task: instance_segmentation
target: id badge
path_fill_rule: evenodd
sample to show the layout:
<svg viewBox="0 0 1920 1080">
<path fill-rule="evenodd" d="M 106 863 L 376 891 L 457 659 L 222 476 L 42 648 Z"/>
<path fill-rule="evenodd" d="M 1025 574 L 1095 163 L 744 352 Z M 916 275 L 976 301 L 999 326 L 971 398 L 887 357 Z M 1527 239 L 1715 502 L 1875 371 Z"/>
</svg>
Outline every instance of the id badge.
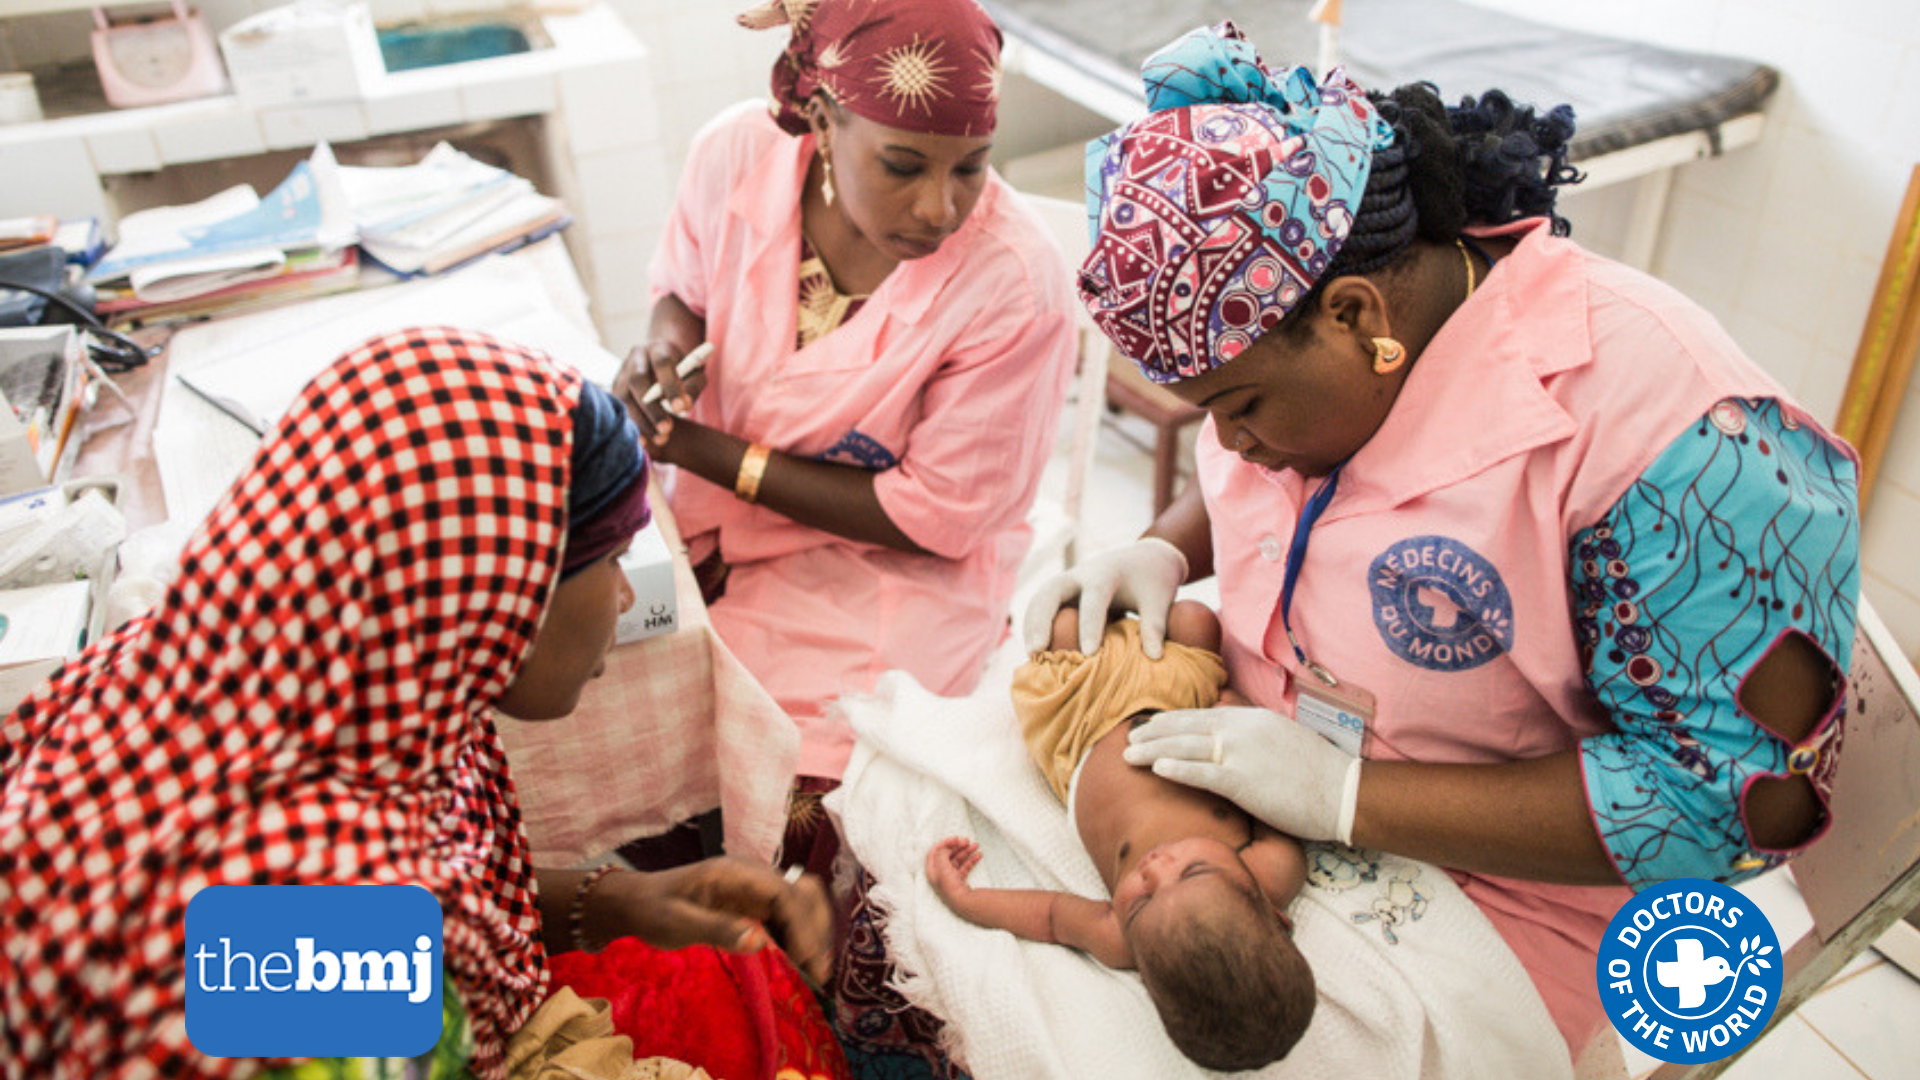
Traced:
<svg viewBox="0 0 1920 1080">
<path fill-rule="evenodd" d="M 1311 675 L 1296 678 L 1295 719 L 1305 724 L 1350 755 L 1361 756 L 1368 726 L 1376 715 L 1375 698 L 1368 690 L 1351 683 L 1337 680 L 1331 685 Z"/>
</svg>

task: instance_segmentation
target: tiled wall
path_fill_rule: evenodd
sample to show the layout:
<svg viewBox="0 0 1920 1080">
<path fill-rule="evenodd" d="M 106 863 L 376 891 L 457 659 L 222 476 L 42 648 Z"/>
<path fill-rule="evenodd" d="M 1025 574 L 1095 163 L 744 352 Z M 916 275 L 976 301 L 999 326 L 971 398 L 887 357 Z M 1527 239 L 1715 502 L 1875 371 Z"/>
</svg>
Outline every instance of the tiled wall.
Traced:
<svg viewBox="0 0 1920 1080">
<path fill-rule="evenodd" d="M 616 221 L 592 221 L 587 239 L 594 263 L 622 275 L 621 280 L 645 281 L 644 269 L 658 241 L 690 140 L 709 118 L 726 106 L 747 97 L 765 97 L 773 61 L 785 39 L 774 30 L 756 34 L 736 26 L 732 16 L 750 4 L 726 0 L 609 0 L 648 51 L 650 83 L 641 101 L 631 94 L 568 107 L 569 125 L 585 129 L 595 122 L 611 126 L 651 125 L 652 137 L 625 154 L 609 160 L 599 182 L 632 193 L 623 203 L 632 209 Z M 648 303 L 638 289 L 628 305 L 604 296 L 597 319 L 608 347 L 618 354 L 646 340 Z"/>
<path fill-rule="evenodd" d="M 1737 55 L 1771 64 L 1784 74 L 1763 141 L 1722 158 L 1682 168 L 1673 192 L 1657 265 L 1661 275 L 1711 310 L 1750 354 L 1822 419 L 1835 418 L 1911 170 L 1920 160 L 1920 4 L 1905 0 L 1645 0 L 1477 0 L 1531 18 L 1683 49 Z M 1863 546 L 1867 594 L 1910 656 L 1920 648 L 1920 469 L 1920 379 L 1909 390 L 1872 497 Z M 1591 239 L 1586 222 L 1576 217 L 1576 236 Z"/>
</svg>

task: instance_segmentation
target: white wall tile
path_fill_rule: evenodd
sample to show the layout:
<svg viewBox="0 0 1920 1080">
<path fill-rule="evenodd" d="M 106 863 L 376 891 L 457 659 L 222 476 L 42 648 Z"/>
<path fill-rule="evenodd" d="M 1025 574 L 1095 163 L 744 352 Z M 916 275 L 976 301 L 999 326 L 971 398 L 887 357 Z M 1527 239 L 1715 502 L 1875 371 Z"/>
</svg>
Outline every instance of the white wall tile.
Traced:
<svg viewBox="0 0 1920 1080">
<path fill-rule="evenodd" d="M 1903 44 L 1867 27 L 1838 27 L 1824 20 L 1816 26 L 1796 80 L 1808 113 L 1826 130 L 1841 137 L 1881 144 L 1887 133 L 1885 122 L 1901 67 Z"/>
<path fill-rule="evenodd" d="M 155 139 L 165 160 L 171 164 L 246 156 L 263 152 L 268 148 L 259 124 L 248 114 L 237 106 L 232 111 L 203 116 L 158 127 L 155 132 Z"/>
<path fill-rule="evenodd" d="M 613 317 L 597 316 L 596 321 L 604 346 L 617 357 L 624 357 L 633 347 L 643 344 L 648 340 L 650 313 L 643 310 L 638 313 Z"/>
<path fill-rule="evenodd" d="M 1850 356 L 1858 345 L 1880 270 L 1879 259 L 1843 256 L 1833 269 L 1824 289 L 1806 312 L 1814 319 L 1814 342 L 1821 349 L 1843 350 Z"/>
<path fill-rule="evenodd" d="M 658 229 L 664 221 L 670 206 L 671 184 L 656 152 L 646 149 L 629 149 L 584 156 L 576 160 L 576 173 L 582 207 L 596 229 L 602 228 L 599 208 L 623 206 L 637 209 L 644 215 L 642 227 Z M 615 220 L 610 212 L 605 220 Z"/>
<path fill-rule="evenodd" d="M 584 154 L 659 141 L 661 130 L 650 61 L 639 60 L 608 63 L 564 72 L 558 78 L 558 99 L 566 121 L 569 140 L 576 154 Z"/>
<path fill-rule="evenodd" d="M 85 140 L 96 173 L 108 175 L 157 170 L 162 163 L 158 146 L 151 132 L 143 127 L 130 127 L 116 130 L 106 130 L 88 133 Z"/>
<path fill-rule="evenodd" d="M 321 141 L 344 142 L 365 139 L 368 134 L 367 122 L 357 101 L 338 102 L 259 110 L 257 117 L 260 130 L 270 149 L 286 149 L 312 146 Z"/>
<path fill-rule="evenodd" d="M 1811 358 L 1797 383 L 1789 384 L 1788 390 L 1816 419 L 1825 424 L 1831 424 L 1836 420 L 1851 365 L 1852 348 L 1814 347 Z"/>
<path fill-rule="evenodd" d="M 252 0 L 198 0 L 193 6 L 199 10 L 210 30 L 216 37 L 221 31 L 261 10 Z"/>
<path fill-rule="evenodd" d="M 1805 332 L 1782 324 L 1764 310 L 1742 304 L 1736 306 L 1729 316 L 1720 321 L 1744 352 L 1784 387 L 1793 387 L 1799 383 L 1811 361 L 1811 343 Z"/>
<path fill-rule="evenodd" d="M 420 19 L 426 15 L 428 8 L 426 0 L 370 0 L 370 11 L 376 26 L 388 25 Z"/>
<path fill-rule="evenodd" d="M 1910 593 L 1920 593 L 1920 561 L 1914 558 L 1915 538 L 1920 537 L 1920 497 L 1881 476 L 1872 494 L 1861 546 L 1863 564 L 1870 571 Z"/>
<path fill-rule="evenodd" d="M 594 234 L 614 234 L 657 233 L 662 227 L 668 208 L 664 203 L 604 197 L 604 189 L 596 188 L 597 198 L 592 202 L 590 213 L 581 215 L 583 221 Z M 588 200 L 584 192 L 581 197 L 583 204 Z"/>
<path fill-rule="evenodd" d="M 501 11 L 510 6 L 505 0 L 426 0 L 429 16 L 454 16 L 473 13 L 489 13 Z"/>
<path fill-rule="evenodd" d="M 1899 61 L 1899 73 L 1891 93 L 1891 102 L 1882 136 L 1889 157 L 1907 162 L 1920 161 L 1920 46 L 1910 39 Z M 1920 12 L 1920 4 L 1913 4 L 1913 9 Z"/>
<path fill-rule="evenodd" d="M 613 234 L 595 233 L 587 238 L 586 249 L 592 271 L 596 312 L 607 317 L 626 315 L 647 311 L 648 306 L 645 293 L 646 272 L 654 240 L 642 234 Z"/>
<path fill-rule="evenodd" d="M 1770 10 L 1757 3 L 1744 6 L 1738 17 L 1722 19 L 1718 25 L 1714 51 L 1758 61 L 1780 69 L 1790 87 L 1796 82 L 1802 69 L 1801 54 L 1811 34 L 1811 25 L 1804 5 L 1796 3 L 1784 8 Z"/>
<path fill-rule="evenodd" d="M 462 98 L 457 88 L 448 87 L 362 99 L 361 108 L 370 135 L 415 131 L 460 123 L 464 118 Z"/>
<path fill-rule="evenodd" d="M 1669 2 L 1661 5 L 1642 25 L 1644 36 L 1635 34 L 1635 38 L 1679 50 L 1700 51 L 1713 39 L 1719 19 L 1719 12 L 1713 5 L 1701 3 Z M 1601 32 L 1617 34 L 1617 30 L 1609 28 Z M 1610 22 L 1617 26 L 1617 22 L 1610 18 Z"/>
<path fill-rule="evenodd" d="M 1750 145 L 1729 150 L 1720 156 L 1702 159 L 1679 169 L 1675 179 L 1675 198 L 1695 196 L 1710 198 L 1748 214 L 1760 213 L 1769 179 L 1781 154 L 1787 126 L 1782 100 L 1787 91 L 1777 91 L 1767 110 L 1767 117 L 1760 139 Z"/>
<path fill-rule="evenodd" d="M 1797 335 L 1811 343 L 1816 315 L 1814 307 L 1840 260 L 1833 246 L 1804 244 L 1799 233 L 1786 230 L 1763 230 L 1754 239 L 1739 276 L 1739 292 L 1735 300 L 1736 311 L 1747 310 L 1763 313 L 1796 329 Z"/>
<path fill-rule="evenodd" d="M 94 174 L 91 158 L 82 139 L 47 140 L 34 144 L 31 153 L 12 146 L 0 157 L 0 216 L 18 216 L 49 213 L 64 217 L 106 216 L 108 209 L 105 196 Z"/>
<path fill-rule="evenodd" d="M 555 77 L 548 71 L 533 71 L 517 77 L 465 81 L 460 90 L 464 118 L 471 121 L 551 113 L 558 99 Z"/>
<path fill-rule="evenodd" d="M 1862 591 L 1901 647 L 1902 652 L 1911 657 L 1920 657 L 1920 599 L 1906 588 L 1877 573 L 1869 572 L 1863 576 Z"/>
<path fill-rule="evenodd" d="M 1666 216 L 1666 234 L 1659 247 L 1660 275 L 1725 320 L 1740 293 L 1739 284 L 1755 238 L 1747 217 L 1726 204 L 1687 192 L 1677 192 L 1671 197 Z"/>
</svg>

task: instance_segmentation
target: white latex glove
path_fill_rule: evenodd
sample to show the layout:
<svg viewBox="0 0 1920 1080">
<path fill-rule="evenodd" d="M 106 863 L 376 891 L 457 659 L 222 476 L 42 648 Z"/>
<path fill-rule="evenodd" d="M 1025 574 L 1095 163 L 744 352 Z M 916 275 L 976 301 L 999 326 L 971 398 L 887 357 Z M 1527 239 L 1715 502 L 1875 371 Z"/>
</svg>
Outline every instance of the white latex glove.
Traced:
<svg viewBox="0 0 1920 1080">
<path fill-rule="evenodd" d="M 1189 569 L 1185 556 L 1170 543 L 1157 538 L 1147 538 L 1094 555 L 1042 583 L 1023 615 L 1023 641 L 1029 652 L 1044 650 L 1051 639 L 1054 616 L 1077 596 L 1082 617 L 1079 623 L 1080 651 L 1091 656 L 1099 647 L 1109 610 L 1138 612 L 1143 651 L 1157 661 L 1162 655 L 1169 611 Z"/>
<path fill-rule="evenodd" d="M 1304 840 L 1334 840 L 1350 844 L 1362 763 L 1311 729 L 1281 714 L 1253 706 L 1164 711 L 1131 732 L 1123 760 L 1137 766 L 1150 766 L 1156 775 L 1218 794 L 1282 832 Z"/>
</svg>

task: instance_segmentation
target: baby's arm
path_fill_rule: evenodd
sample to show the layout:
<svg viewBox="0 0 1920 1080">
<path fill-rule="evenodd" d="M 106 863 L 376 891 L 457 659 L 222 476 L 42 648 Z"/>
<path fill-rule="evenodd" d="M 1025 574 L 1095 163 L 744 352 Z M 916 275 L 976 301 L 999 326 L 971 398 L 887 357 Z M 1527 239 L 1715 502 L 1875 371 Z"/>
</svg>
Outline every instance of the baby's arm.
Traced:
<svg viewBox="0 0 1920 1080">
<path fill-rule="evenodd" d="M 1273 829 L 1265 823 L 1249 815 L 1253 838 L 1241 852 L 1241 858 L 1271 903 L 1279 910 L 1284 911 L 1305 884 L 1306 868 L 1304 851 L 1298 839 Z"/>
<path fill-rule="evenodd" d="M 1068 946 L 1086 952 L 1109 968 L 1130 969 L 1135 965 L 1110 904 L 1052 890 L 974 889 L 966 879 L 981 857 L 977 843 L 953 836 L 936 845 L 927 856 L 927 873 L 936 891 L 954 912 L 975 925 L 1006 930 L 1025 940 Z"/>
</svg>

